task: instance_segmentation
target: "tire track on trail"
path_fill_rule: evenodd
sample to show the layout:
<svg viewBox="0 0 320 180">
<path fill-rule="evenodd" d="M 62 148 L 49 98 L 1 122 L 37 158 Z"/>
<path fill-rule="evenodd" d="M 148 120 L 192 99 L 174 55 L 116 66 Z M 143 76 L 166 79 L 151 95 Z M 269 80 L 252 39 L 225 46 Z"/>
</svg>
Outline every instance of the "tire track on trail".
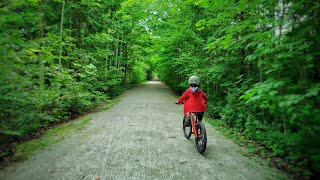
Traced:
<svg viewBox="0 0 320 180">
<path fill-rule="evenodd" d="M 286 176 L 277 170 L 264 165 L 264 161 L 258 158 L 249 158 L 244 155 L 247 150 L 239 147 L 221 135 L 206 123 L 208 138 L 208 144 L 206 152 L 202 156 L 197 152 L 193 136 L 188 141 L 183 135 L 181 126 L 183 107 L 174 104 L 177 98 L 168 87 L 158 81 L 150 81 L 125 92 L 122 96 L 121 101 L 111 109 L 89 115 L 92 119 L 83 131 L 74 133 L 71 137 L 47 149 L 39 151 L 31 158 L 23 162 L 17 163 L 0 171 L 0 179 L 19 179 L 24 180 L 33 179 L 94 179 L 98 177 L 102 179 L 199 179 L 273 179 L 286 178 Z"/>
</svg>

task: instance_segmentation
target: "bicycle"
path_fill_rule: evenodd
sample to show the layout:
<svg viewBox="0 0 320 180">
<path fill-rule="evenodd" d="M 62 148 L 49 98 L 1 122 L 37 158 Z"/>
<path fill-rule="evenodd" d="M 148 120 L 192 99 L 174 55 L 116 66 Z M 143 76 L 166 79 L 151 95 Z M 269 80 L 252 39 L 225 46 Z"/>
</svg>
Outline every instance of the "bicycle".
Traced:
<svg viewBox="0 0 320 180">
<path fill-rule="evenodd" d="M 206 130 L 204 124 L 200 121 L 198 121 L 198 118 L 197 113 L 193 112 L 190 112 L 186 114 L 185 115 L 183 118 L 183 128 L 184 136 L 188 139 L 190 138 L 192 133 L 194 134 L 196 146 L 199 153 L 202 154 L 205 152 L 207 144 L 207 137 Z M 191 122 L 191 126 L 186 125 L 187 119 L 190 117 Z"/>
</svg>

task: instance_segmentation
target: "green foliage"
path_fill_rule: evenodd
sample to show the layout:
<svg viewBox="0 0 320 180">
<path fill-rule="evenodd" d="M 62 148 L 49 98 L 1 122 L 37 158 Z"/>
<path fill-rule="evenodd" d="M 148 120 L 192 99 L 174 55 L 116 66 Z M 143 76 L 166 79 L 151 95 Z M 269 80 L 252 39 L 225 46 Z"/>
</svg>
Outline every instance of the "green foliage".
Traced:
<svg viewBox="0 0 320 180">
<path fill-rule="evenodd" d="M 1 149 L 7 144 L 21 139 L 27 135 L 31 135 L 41 128 L 45 128 L 85 113 L 120 93 L 126 88 L 145 80 L 150 69 L 148 57 L 153 51 L 142 48 L 148 40 L 149 35 L 142 26 L 133 26 L 134 23 L 138 23 L 139 19 L 130 17 L 138 17 L 136 12 L 126 12 L 123 7 L 126 3 L 122 1 L 104 1 L 98 0 L 66 1 L 62 0 L 50 1 L 37 0 L 11 1 L 6 0 L 0 3 L 0 21 L 1 25 L 0 32 L 0 68 L 1 72 L 0 79 L 1 84 L 0 89 L 0 137 Z"/>
<path fill-rule="evenodd" d="M 193 74 L 199 75 L 202 80 L 202 89 L 209 95 L 208 111 L 209 115 L 220 119 L 223 125 L 228 126 L 233 132 L 241 134 L 247 138 L 255 141 L 272 151 L 274 155 L 284 158 L 290 164 L 296 167 L 295 173 L 307 177 L 320 173 L 319 164 L 319 157 L 320 147 L 316 139 L 320 133 L 319 90 L 319 48 L 318 43 L 320 38 L 319 25 L 318 21 L 320 4 L 311 0 L 281 1 L 249 1 L 245 0 L 235 1 L 211 1 L 207 0 L 189 1 L 174 1 L 168 2 L 159 0 L 154 2 L 153 9 L 158 13 L 153 13 L 149 19 L 151 30 L 154 36 L 154 47 L 157 51 L 154 57 L 157 61 L 157 68 L 160 78 L 179 94 L 186 89 L 188 77 Z"/>
<path fill-rule="evenodd" d="M 1 81 L 0 92 L 0 144 L 11 142 L 37 130 L 86 112 L 120 93 L 125 88 L 151 78 L 155 74 L 175 91 L 181 94 L 187 87 L 187 80 L 190 75 L 197 74 L 202 80 L 201 88 L 209 95 L 208 114 L 218 119 L 234 133 L 238 133 L 258 143 L 272 151 L 274 155 L 283 158 L 296 167 L 296 174 L 308 177 L 314 176 L 320 172 L 319 148 L 320 121 L 319 95 L 320 87 L 319 55 L 320 29 L 319 18 L 320 6 L 319 2 L 308 0 L 278 1 L 219 0 L 173 1 L 160 0 L 136 1 L 131 0 L 113 1 L 95 0 L 67 1 L 6 0 L 0 3 L 0 48 Z"/>
</svg>

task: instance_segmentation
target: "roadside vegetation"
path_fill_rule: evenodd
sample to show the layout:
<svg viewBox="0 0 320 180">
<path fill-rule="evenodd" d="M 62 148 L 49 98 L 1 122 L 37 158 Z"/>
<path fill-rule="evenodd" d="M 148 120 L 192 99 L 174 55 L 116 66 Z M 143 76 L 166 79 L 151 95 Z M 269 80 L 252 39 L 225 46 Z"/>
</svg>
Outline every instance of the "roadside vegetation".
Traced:
<svg viewBox="0 0 320 180">
<path fill-rule="evenodd" d="M 157 59 L 157 68 L 160 79 L 180 94 L 187 88 L 187 80 L 190 75 L 199 75 L 202 81 L 201 87 L 210 98 L 208 115 L 217 120 L 216 126 L 222 127 L 236 136 L 240 136 L 257 145 L 264 148 L 275 158 L 282 158 L 286 164 L 277 166 L 298 178 L 309 178 L 319 176 L 320 168 L 320 95 L 320 65 L 319 60 L 320 20 L 320 3 L 312 0 L 294 0 L 286 1 L 272 0 L 268 1 L 228 0 L 208 0 L 186 1 L 175 0 L 170 2 L 158 0 L 153 4 L 151 17 L 147 21 L 153 35 L 153 47 L 158 50 L 153 58 Z"/>
<path fill-rule="evenodd" d="M 0 60 L 1 64 L 0 85 L 0 137 L 1 149 L 5 149 L 8 144 L 19 141 L 39 131 L 85 113 L 106 102 L 131 86 L 156 76 L 180 95 L 186 88 L 189 75 L 199 75 L 202 81 L 201 87 L 209 97 L 209 116 L 218 120 L 215 126 L 221 127 L 262 147 L 273 157 L 282 159 L 286 164 L 283 169 L 299 178 L 316 178 L 320 171 L 320 65 L 319 61 L 320 23 L 320 2 L 312 0 L 277 0 L 259 1 L 237 0 L 119 0 L 85 0 L 77 1 L 55 0 L 51 1 L 37 0 L 5 0 L 0 2 Z M 6 156 L 9 152 L 3 151 L 2 156 Z"/>
<path fill-rule="evenodd" d="M 124 90 L 151 77 L 150 68 L 147 62 L 148 58 L 142 55 L 149 54 L 144 47 L 148 42 L 145 38 L 144 28 L 136 24 L 137 20 L 125 13 L 121 5 L 122 1 L 74 1 L 56 0 L 52 1 L 36 0 L 5 0 L 0 2 L 0 37 L 0 58 L 1 64 L 0 85 L 0 143 L 0 158 L 13 154 L 12 148 L 15 142 L 19 142 L 37 137 L 43 130 L 77 117 L 91 111 L 95 108 L 104 104 Z"/>
</svg>

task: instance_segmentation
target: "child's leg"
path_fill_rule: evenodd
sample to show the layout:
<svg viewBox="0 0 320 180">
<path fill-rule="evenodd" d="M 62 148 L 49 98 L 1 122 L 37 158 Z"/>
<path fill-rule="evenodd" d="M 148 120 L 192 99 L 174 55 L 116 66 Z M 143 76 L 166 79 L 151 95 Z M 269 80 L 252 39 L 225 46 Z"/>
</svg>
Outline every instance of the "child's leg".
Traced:
<svg viewBox="0 0 320 180">
<path fill-rule="evenodd" d="M 198 118 L 198 121 L 201 122 L 202 122 L 203 117 L 204 113 L 205 112 L 197 112 L 196 114 Z"/>
<path fill-rule="evenodd" d="M 190 126 L 191 124 L 191 120 L 189 115 L 187 114 L 185 114 L 185 118 L 186 122 L 185 124 L 186 126 Z"/>
</svg>

